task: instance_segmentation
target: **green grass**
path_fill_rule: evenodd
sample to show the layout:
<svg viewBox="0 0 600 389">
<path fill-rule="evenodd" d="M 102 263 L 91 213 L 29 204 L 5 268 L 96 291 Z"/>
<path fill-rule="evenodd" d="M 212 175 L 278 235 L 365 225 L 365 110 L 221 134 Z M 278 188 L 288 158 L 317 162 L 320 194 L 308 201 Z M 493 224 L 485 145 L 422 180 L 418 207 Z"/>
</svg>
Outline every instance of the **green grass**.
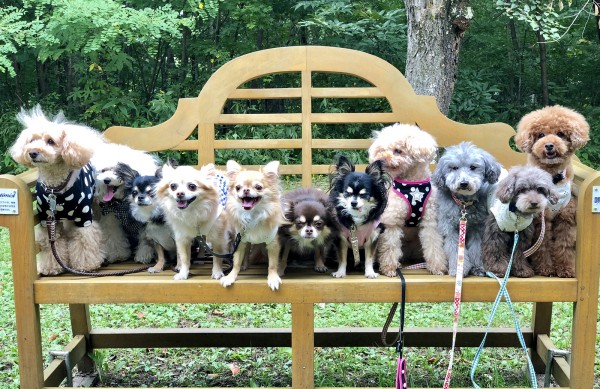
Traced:
<svg viewBox="0 0 600 389">
<path fill-rule="evenodd" d="M 214 349 L 164 349 L 98 350 L 94 354 L 104 386 L 186 387 L 237 386 L 291 386 L 291 348 L 219 348 Z M 281 304 L 160 304 L 154 305 L 128 304 L 124 305 L 94 305 L 90 307 L 93 326 L 98 327 L 206 327 L 291 327 L 290 305 Z M 392 348 L 315 348 L 315 385 L 320 386 L 352 386 L 393 387 L 397 354 Z M 0 290 L 3 303 L 0 307 L 0 380 L 2 387 L 17 388 L 19 380 L 14 313 L 13 288 L 7 231 L 0 228 Z M 526 362 L 520 349 L 487 349 L 483 352 L 477 372 L 477 383 L 483 387 L 500 387 L 529 386 L 523 370 Z M 320 304 L 315 307 L 315 326 L 320 327 L 356 326 L 375 327 L 383 326 L 390 304 Z M 441 387 L 448 363 L 448 348 L 407 348 L 405 353 L 409 366 L 409 386 L 414 387 Z M 61 349 L 69 340 L 70 334 L 67 305 L 41 306 L 43 353 L 48 356 L 49 350 Z M 406 327 L 439 326 L 451 326 L 451 303 L 437 304 L 407 304 Z M 571 304 L 555 302 L 552 332 L 552 338 L 557 348 L 566 349 L 570 348 Z M 462 348 L 456 353 L 452 387 L 471 387 L 469 373 L 475 352 L 474 348 Z M 485 327 L 488 319 L 490 304 L 478 303 L 464 303 L 461 310 L 461 326 Z M 529 326 L 532 304 L 518 302 L 515 306 L 521 326 Z M 502 303 L 494 322 L 496 326 L 512 327 L 512 320 L 506 305 Z M 596 337 L 596 366 L 600 365 L 600 337 Z M 600 373 L 597 367 L 595 379 L 600 388 Z M 397 318 L 392 324 L 392 328 L 398 328 Z M 239 373 L 234 375 L 231 371 L 239 368 Z"/>
</svg>

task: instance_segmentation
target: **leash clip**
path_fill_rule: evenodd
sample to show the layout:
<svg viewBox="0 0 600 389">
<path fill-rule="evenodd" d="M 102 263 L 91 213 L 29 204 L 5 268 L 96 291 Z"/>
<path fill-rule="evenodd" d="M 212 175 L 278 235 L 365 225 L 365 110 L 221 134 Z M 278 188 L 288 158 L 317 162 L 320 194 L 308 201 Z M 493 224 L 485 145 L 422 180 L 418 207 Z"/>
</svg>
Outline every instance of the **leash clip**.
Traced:
<svg viewBox="0 0 600 389">
<path fill-rule="evenodd" d="M 355 265 L 359 263 L 360 259 L 359 248 L 359 242 L 357 234 L 357 228 L 356 224 L 352 224 L 350 230 L 351 235 L 350 240 L 351 243 L 354 260 Z"/>
<path fill-rule="evenodd" d="M 461 211 L 461 215 L 460 220 L 465 221 L 467 220 L 467 217 L 468 213 L 466 209 L 466 205 L 463 205 L 463 207 Z"/>
<path fill-rule="evenodd" d="M 51 191 L 48 195 L 48 197 L 49 207 L 52 214 L 53 217 L 55 214 L 56 209 L 57 205 L 57 198 L 55 194 Z"/>
</svg>

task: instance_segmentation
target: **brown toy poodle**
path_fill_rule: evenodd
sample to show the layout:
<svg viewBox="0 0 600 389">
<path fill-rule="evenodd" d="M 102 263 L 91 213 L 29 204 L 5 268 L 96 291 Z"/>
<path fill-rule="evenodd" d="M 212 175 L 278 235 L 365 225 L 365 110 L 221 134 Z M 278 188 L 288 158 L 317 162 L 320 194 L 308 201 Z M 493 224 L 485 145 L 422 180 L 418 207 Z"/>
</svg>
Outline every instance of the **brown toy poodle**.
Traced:
<svg viewBox="0 0 600 389">
<path fill-rule="evenodd" d="M 547 171 L 552 177 L 555 188 L 559 195 L 558 203 L 549 206 L 546 211 L 546 237 L 541 246 L 531 258 L 533 270 L 537 275 L 570 278 L 575 277 L 575 255 L 576 221 L 575 217 L 577 205 L 576 192 L 572 186 L 573 172 L 571 159 L 575 151 L 583 147 L 589 139 L 589 125 L 583 116 L 571 109 L 557 105 L 547 107 L 531 112 L 524 116 L 518 124 L 515 142 L 518 148 L 524 152 L 528 153 L 528 163 Z M 539 221 L 536 225 L 536 234 L 540 233 Z"/>
</svg>

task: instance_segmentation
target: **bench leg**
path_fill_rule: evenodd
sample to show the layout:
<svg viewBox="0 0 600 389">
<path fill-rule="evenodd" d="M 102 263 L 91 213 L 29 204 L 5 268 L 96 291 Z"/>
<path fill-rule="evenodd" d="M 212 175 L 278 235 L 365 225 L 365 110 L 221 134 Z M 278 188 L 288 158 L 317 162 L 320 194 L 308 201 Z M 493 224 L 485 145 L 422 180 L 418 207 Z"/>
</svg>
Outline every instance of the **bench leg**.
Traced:
<svg viewBox="0 0 600 389">
<path fill-rule="evenodd" d="M 545 372 L 545 364 L 536 351 L 535 348 L 537 344 L 537 339 L 539 335 L 545 335 L 550 336 L 553 303 L 533 303 L 532 321 L 531 325 L 533 332 L 533 345 L 531 351 L 531 356 L 535 371 L 539 374 Z"/>
<path fill-rule="evenodd" d="M 590 288 L 594 291 L 588 298 L 584 298 L 580 297 L 580 301 L 574 304 L 573 323 L 573 332 L 571 350 L 570 377 L 572 389 L 582 389 L 594 387 L 594 372 L 596 329 L 597 316 L 598 312 L 597 297 L 598 285 L 598 278 L 596 274 L 595 285 Z"/>
<path fill-rule="evenodd" d="M 292 387 L 295 389 L 314 389 L 314 307 L 312 303 L 292 303 Z"/>
<path fill-rule="evenodd" d="M 92 352 L 89 340 L 89 335 L 92 328 L 89 313 L 89 306 L 86 304 L 70 304 L 69 307 L 71 320 L 71 324 L 73 335 L 81 335 L 85 337 L 86 341 L 87 353 Z M 86 354 L 77 364 L 78 370 L 79 372 L 88 373 L 93 373 L 95 369 L 93 360 Z"/>
</svg>

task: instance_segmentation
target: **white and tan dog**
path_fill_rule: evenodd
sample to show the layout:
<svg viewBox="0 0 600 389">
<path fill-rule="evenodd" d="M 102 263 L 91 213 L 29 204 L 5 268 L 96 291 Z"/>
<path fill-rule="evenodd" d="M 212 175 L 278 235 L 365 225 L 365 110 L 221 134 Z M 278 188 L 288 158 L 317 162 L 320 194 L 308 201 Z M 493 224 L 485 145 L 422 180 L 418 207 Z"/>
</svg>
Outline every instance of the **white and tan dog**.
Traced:
<svg viewBox="0 0 600 389">
<path fill-rule="evenodd" d="M 230 249 L 230 239 L 228 233 L 227 215 L 224 211 L 224 206 L 226 199 L 226 183 L 224 176 L 219 173 L 213 164 L 202 166 L 199 170 L 190 166 L 181 166 L 174 168 L 167 164 L 162 167 L 163 177 L 157 185 L 157 195 L 161 202 L 166 221 L 172 229 L 177 250 L 179 272 L 174 276 L 174 280 L 184 280 L 188 278 L 191 264 L 191 252 L 192 240 L 198 236 L 205 236 L 215 253 L 228 253 Z M 217 279 L 223 277 L 222 260 L 219 256 L 214 256 L 213 261 L 212 278 Z"/>
<path fill-rule="evenodd" d="M 220 280 L 221 284 L 225 287 L 232 285 L 240 272 L 247 245 L 243 243 L 259 244 L 265 243 L 268 254 L 268 286 L 273 290 L 277 290 L 281 283 L 278 265 L 279 261 L 280 245 L 277 235 L 278 230 L 284 221 L 283 209 L 281 203 L 278 171 L 279 161 L 272 161 L 258 171 L 245 170 L 236 162 L 230 159 L 227 163 L 227 175 L 230 181 L 229 196 L 227 203 L 227 210 L 230 224 L 235 234 L 241 234 L 241 243 L 234 254 L 234 260 L 231 272 Z"/>
</svg>

